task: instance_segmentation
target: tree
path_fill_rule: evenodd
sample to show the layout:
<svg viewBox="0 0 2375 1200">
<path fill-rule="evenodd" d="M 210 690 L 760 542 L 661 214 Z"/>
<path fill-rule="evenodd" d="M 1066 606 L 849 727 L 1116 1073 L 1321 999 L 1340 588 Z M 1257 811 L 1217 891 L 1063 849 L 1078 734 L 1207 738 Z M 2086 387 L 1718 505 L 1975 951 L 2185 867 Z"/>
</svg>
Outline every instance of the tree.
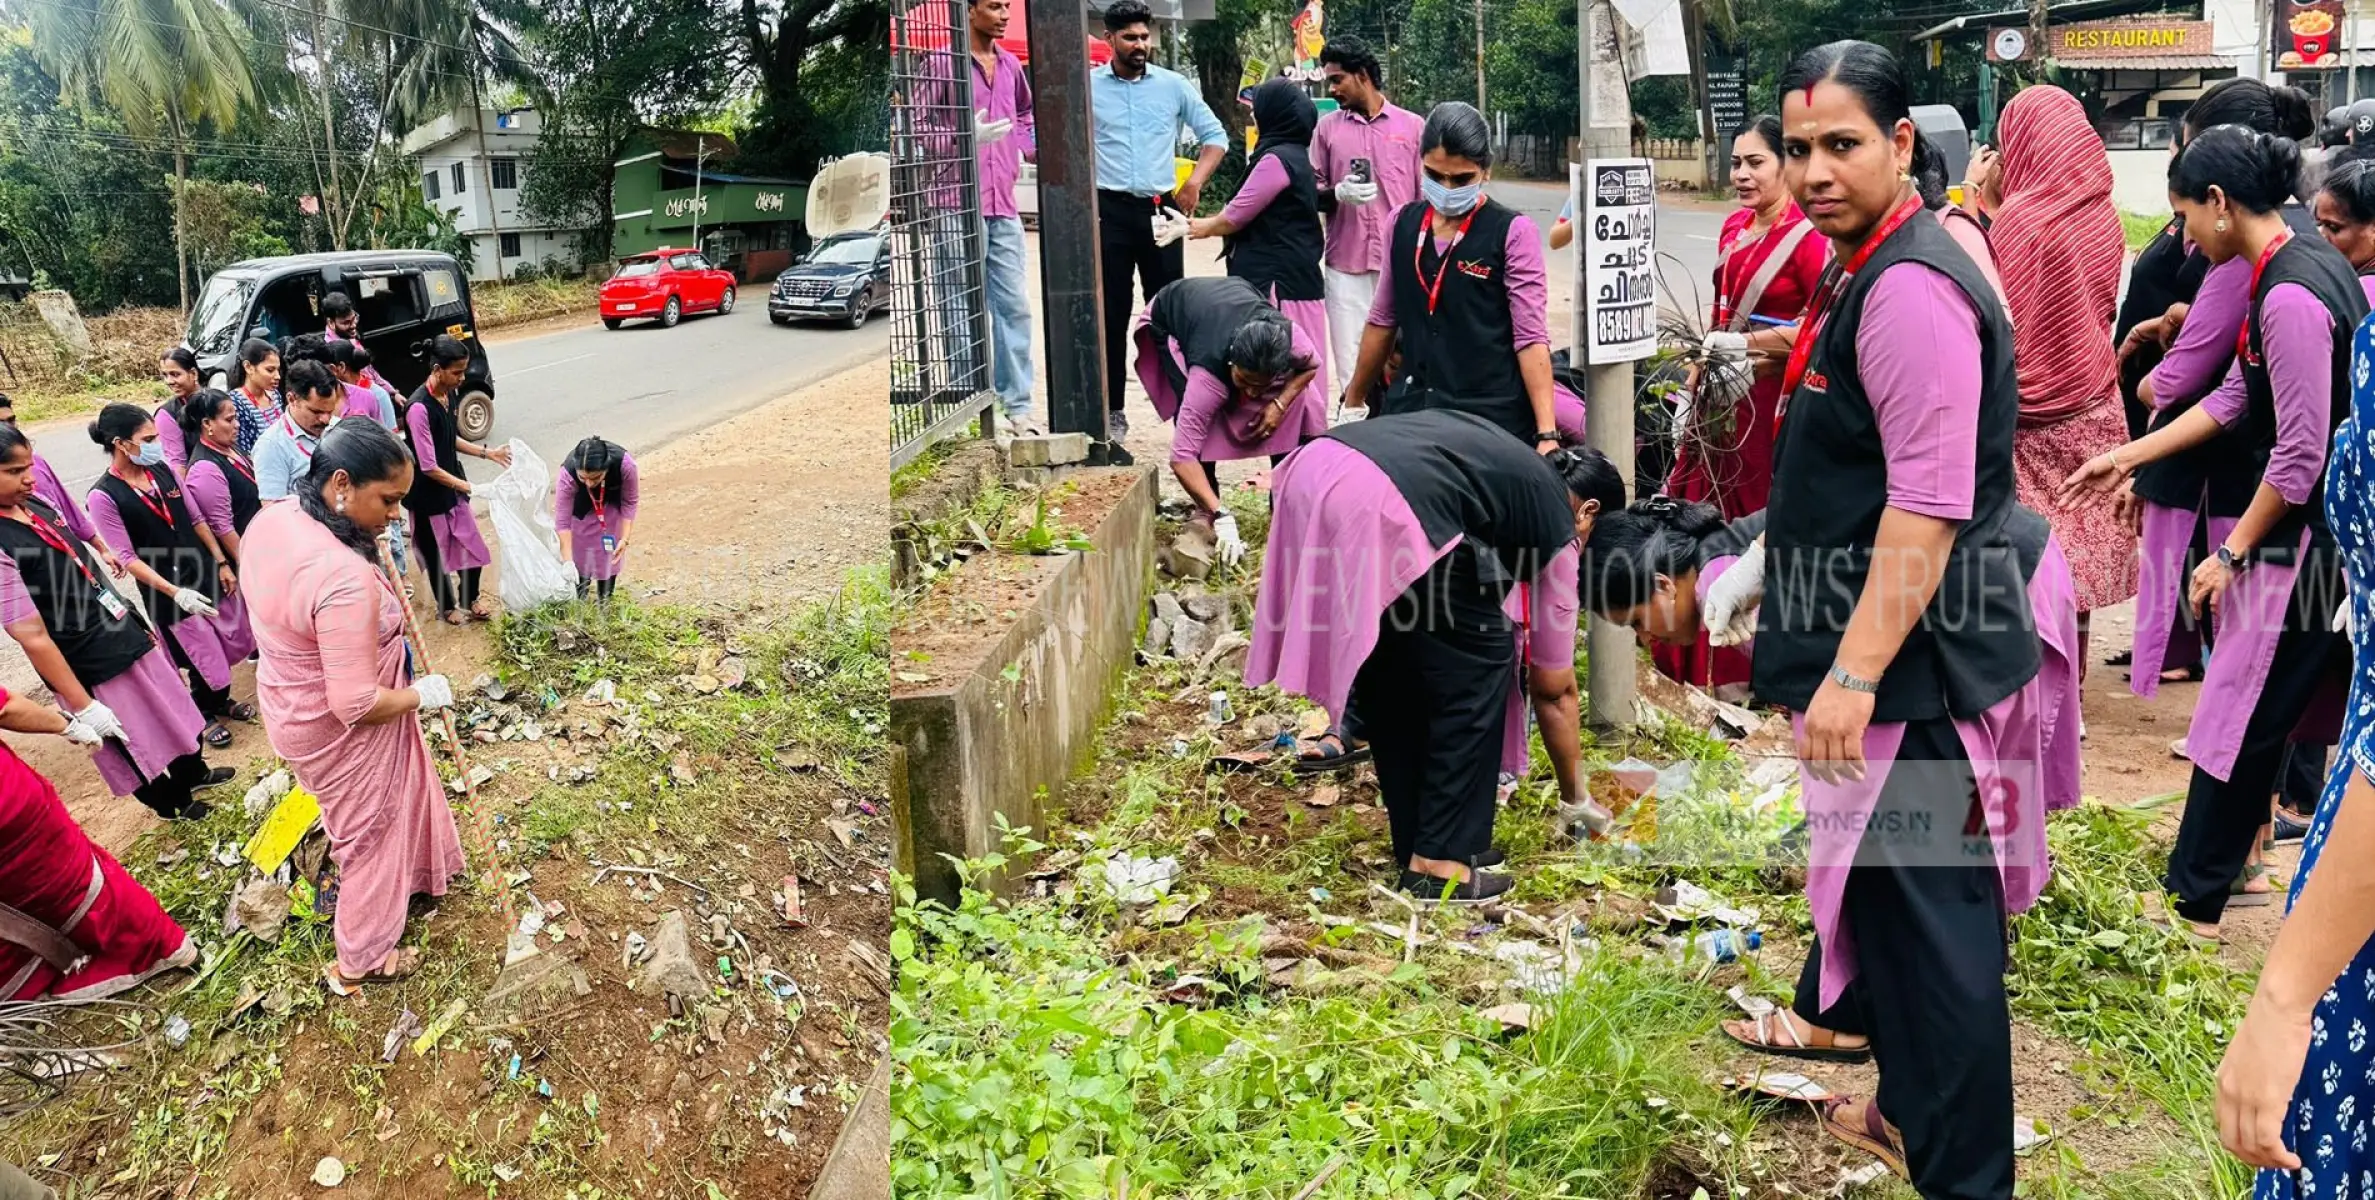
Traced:
<svg viewBox="0 0 2375 1200">
<path fill-rule="evenodd" d="M 787 173 L 807 174 L 821 155 L 859 148 L 836 136 L 836 127 L 822 119 L 818 98 L 803 84 L 806 73 L 817 66 L 839 77 L 845 90 L 853 81 L 865 101 L 858 112 L 878 105 L 887 114 L 890 3 L 909 4 L 915 0 L 739 0 L 739 24 L 746 55 L 757 72 L 758 103 L 751 129 L 752 165 Z M 869 66 L 874 84 L 864 82 Z"/>
<path fill-rule="evenodd" d="M 202 123 L 229 130 L 255 95 L 255 81 L 248 68 L 245 27 L 213 0 L 54 0 L 21 0 L 30 10 L 34 54 L 67 93 L 106 105 L 140 138 L 168 138 L 174 159 L 175 239 L 181 308 L 189 309 L 190 285 L 183 200 L 188 189 L 191 140 Z"/>
</svg>

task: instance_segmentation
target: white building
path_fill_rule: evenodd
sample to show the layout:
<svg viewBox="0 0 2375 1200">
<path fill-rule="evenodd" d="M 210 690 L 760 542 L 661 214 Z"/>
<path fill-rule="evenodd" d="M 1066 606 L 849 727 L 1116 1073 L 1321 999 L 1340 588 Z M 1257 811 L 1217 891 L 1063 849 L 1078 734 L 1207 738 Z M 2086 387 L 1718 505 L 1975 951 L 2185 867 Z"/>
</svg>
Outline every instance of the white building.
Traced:
<svg viewBox="0 0 2375 1200">
<path fill-rule="evenodd" d="M 541 117 L 534 109 L 482 110 L 475 125 L 466 107 L 441 116 L 405 134 L 400 147 L 416 161 L 423 198 L 428 205 L 453 216 L 458 230 L 469 238 L 475 250 L 470 273 L 473 282 L 512 277 L 524 265 L 542 266 L 547 259 L 573 263 L 572 229 L 532 223 L 520 211 L 520 185 L 540 136 Z"/>
</svg>

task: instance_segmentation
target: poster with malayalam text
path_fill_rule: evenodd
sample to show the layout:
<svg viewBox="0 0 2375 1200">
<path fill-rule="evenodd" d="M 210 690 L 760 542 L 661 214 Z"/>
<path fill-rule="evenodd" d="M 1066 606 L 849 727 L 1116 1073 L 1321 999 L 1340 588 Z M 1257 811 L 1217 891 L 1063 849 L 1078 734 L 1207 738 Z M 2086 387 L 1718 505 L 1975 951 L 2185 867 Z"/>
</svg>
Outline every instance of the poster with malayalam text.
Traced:
<svg viewBox="0 0 2375 1200">
<path fill-rule="evenodd" d="M 1593 159 L 1583 164 L 1576 232 L 1582 258 L 1582 304 L 1585 314 L 1585 361 L 1594 365 L 1638 361 L 1656 353 L 1658 342 L 1656 288 L 1655 173 L 1648 159 Z"/>
</svg>

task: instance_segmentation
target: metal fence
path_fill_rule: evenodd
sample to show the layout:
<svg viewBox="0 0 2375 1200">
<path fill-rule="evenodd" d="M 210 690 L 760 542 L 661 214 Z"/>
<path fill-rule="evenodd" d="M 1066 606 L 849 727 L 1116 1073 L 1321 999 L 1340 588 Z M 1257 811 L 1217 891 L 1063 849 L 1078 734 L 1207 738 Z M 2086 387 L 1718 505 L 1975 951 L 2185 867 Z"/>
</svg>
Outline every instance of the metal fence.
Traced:
<svg viewBox="0 0 2375 1200">
<path fill-rule="evenodd" d="M 978 417 L 987 434 L 993 393 L 984 268 L 984 228 L 980 219 L 971 71 L 966 50 L 965 0 L 924 0 L 893 13 L 891 41 L 892 300 L 891 466 L 895 470 L 935 441 L 963 431 Z"/>
</svg>

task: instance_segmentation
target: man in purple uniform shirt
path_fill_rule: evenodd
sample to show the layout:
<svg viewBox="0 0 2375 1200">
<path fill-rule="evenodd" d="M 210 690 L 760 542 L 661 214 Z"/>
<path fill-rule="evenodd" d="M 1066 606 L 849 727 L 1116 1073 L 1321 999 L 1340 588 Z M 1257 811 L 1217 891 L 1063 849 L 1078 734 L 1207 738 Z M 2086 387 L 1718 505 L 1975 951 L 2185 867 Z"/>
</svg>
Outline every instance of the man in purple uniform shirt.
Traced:
<svg viewBox="0 0 2375 1200">
<path fill-rule="evenodd" d="M 1009 25 L 1010 0 L 969 0 L 969 37 L 973 79 L 980 204 L 985 224 L 985 273 L 992 342 L 992 382 L 1013 431 L 1020 433 L 1037 431 L 1031 417 L 1033 320 L 1027 290 L 1023 235 L 1015 192 L 1021 161 L 1036 159 L 1031 84 L 1018 58 L 997 44 Z"/>
<path fill-rule="evenodd" d="M 1388 102 L 1382 90 L 1382 68 L 1373 50 L 1357 37 L 1330 38 L 1319 59 L 1338 109 L 1319 118 L 1309 152 L 1327 219 L 1323 271 L 1329 339 L 1338 379 L 1351 379 L 1385 256 L 1392 214 L 1417 198 L 1423 117 Z M 1364 415 L 1367 410 L 1350 410 L 1346 416 Z"/>
</svg>

